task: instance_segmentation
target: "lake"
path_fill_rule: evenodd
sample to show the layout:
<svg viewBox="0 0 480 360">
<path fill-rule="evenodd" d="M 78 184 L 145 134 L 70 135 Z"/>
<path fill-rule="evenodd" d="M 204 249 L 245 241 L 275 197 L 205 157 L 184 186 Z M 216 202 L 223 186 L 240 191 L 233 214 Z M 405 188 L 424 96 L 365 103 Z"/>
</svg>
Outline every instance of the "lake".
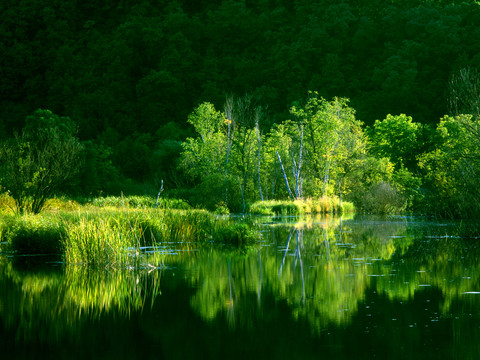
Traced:
<svg viewBox="0 0 480 360">
<path fill-rule="evenodd" d="M 110 266 L 100 269 L 87 269 L 78 265 L 64 265 L 56 257 L 0 255 L 0 348 L 2 359 L 198 359 L 480 359 L 480 239 L 464 239 L 455 236 L 455 224 L 408 217 L 300 218 L 296 217 L 260 218 L 253 218 L 262 233 L 261 241 L 240 248 L 219 244 L 163 243 L 157 248 L 146 248 L 131 255 L 138 257 L 137 266 L 125 268 Z"/>
</svg>

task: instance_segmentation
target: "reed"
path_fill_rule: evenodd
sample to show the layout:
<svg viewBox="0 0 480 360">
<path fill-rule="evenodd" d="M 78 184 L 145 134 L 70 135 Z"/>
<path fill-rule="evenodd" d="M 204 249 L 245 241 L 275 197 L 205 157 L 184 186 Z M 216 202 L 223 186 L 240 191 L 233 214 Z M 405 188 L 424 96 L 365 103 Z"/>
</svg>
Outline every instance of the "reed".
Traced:
<svg viewBox="0 0 480 360">
<path fill-rule="evenodd" d="M 138 266 L 144 250 L 148 248 L 150 253 L 163 242 L 219 242 L 240 245 L 249 242 L 258 237 L 258 233 L 250 223 L 220 217 L 204 210 L 141 209 L 135 208 L 97 207 L 85 207 L 77 211 L 63 211 L 49 212 L 39 215 L 27 215 L 23 216 L 5 215 L 0 218 L 0 241 L 8 243 L 7 250 L 21 254 L 40 254 L 48 253 L 61 254 L 65 263 L 82 264 L 90 266 Z"/>
<path fill-rule="evenodd" d="M 293 215 L 316 214 L 336 214 L 340 215 L 346 213 L 351 213 L 355 212 L 355 206 L 350 202 L 342 201 L 342 205 L 340 206 L 338 198 L 334 197 L 324 197 L 317 199 L 310 198 L 306 199 L 298 199 L 293 201 L 287 200 L 268 200 L 270 201 L 257 202 L 251 205 L 249 210 L 252 214 L 263 215 Z"/>
<path fill-rule="evenodd" d="M 119 222 L 114 218 L 94 220 L 83 218 L 76 223 L 66 224 L 66 236 L 62 238 L 62 242 L 65 249 L 64 256 L 64 261 L 68 263 L 79 263 L 91 265 L 105 265 L 128 264 L 129 260 L 129 249 L 134 248 L 134 243 L 135 237 L 132 231 Z"/>
<path fill-rule="evenodd" d="M 166 198 L 160 198 L 157 203 L 155 198 L 148 196 L 109 196 L 107 197 L 99 197 L 89 201 L 86 203 L 95 207 L 99 207 L 106 208 L 104 207 L 127 208 L 138 208 L 145 209 L 157 207 L 163 209 L 181 209 L 185 210 L 191 208 L 189 204 L 182 199 Z"/>
</svg>

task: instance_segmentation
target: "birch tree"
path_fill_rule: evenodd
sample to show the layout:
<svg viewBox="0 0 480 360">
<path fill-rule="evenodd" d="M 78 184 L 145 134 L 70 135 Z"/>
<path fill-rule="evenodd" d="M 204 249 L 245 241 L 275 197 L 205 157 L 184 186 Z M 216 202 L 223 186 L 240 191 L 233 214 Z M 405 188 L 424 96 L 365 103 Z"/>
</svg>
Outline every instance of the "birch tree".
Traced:
<svg viewBox="0 0 480 360">
<path fill-rule="evenodd" d="M 361 122 L 355 119 L 355 111 L 348 106 L 348 99 L 335 98 L 331 101 L 327 101 L 319 96 L 317 92 L 311 92 L 307 101 L 303 107 L 291 107 L 290 113 L 304 126 L 305 137 L 302 152 L 305 152 L 305 165 L 313 178 L 309 190 L 310 194 L 324 196 L 330 193 L 330 187 L 335 184 L 339 184 L 338 179 L 341 174 L 345 160 L 352 156 L 360 146 L 354 146 L 353 143 L 364 141 L 361 129 Z"/>
</svg>

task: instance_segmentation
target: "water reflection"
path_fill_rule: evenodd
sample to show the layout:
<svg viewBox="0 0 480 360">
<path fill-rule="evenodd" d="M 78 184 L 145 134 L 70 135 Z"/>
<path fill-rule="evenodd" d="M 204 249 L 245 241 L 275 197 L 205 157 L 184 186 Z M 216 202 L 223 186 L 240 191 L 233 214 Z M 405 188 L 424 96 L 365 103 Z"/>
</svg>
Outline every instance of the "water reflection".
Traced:
<svg viewBox="0 0 480 360">
<path fill-rule="evenodd" d="M 212 319 L 222 312 L 229 314 L 228 319 L 231 326 L 235 326 L 236 322 L 247 323 L 251 320 L 241 318 L 248 315 L 240 304 L 248 298 L 248 293 L 256 293 L 258 306 L 262 306 L 262 292 L 272 293 L 277 300 L 284 300 L 289 304 L 294 318 L 306 318 L 313 329 L 319 332 L 330 323 L 346 326 L 351 320 L 351 316 L 356 313 L 359 303 L 364 300 L 366 289 L 370 287 L 374 276 L 390 276 L 390 268 L 384 264 L 396 253 L 402 255 L 413 241 L 413 236 L 407 233 L 406 223 L 394 223 L 389 227 L 374 223 L 366 225 L 335 218 L 288 223 L 269 223 L 264 233 L 265 241 L 262 246 L 253 248 L 246 254 L 231 253 L 227 256 L 222 252 L 212 250 L 204 253 L 202 261 L 188 260 L 183 264 L 187 272 L 192 274 L 191 283 L 197 290 L 191 304 L 205 319 Z M 239 316 L 232 316 L 236 311 Z"/>
<path fill-rule="evenodd" d="M 128 269 L 88 269 L 76 266 L 43 265 L 40 269 L 22 266 L 5 258 L 0 262 L 0 315 L 4 345 L 49 344 L 65 346 L 65 342 L 84 346 L 80 339 L 88 339 L 87 333 L 99 334 L 106 329 L 128 328 L 128 334 L 134 329 L 151 342 L 162 341 L 163 351 L 175 357 L 173 334 L 188 334 L 193 338 L 186 343 L 201 341 L 198 334 L 204 332 L 218 335 L 226 344 L 214 343 L 207 352 L 211 358 L 220 357 L 221 352 L 211 352 L 214 347 L 234 347 L 257 338 L 267 342 L 270 336 L 285 337 L 282 341 L 294 342 L 287 347 L 312 355 L 321 347 L 326 355 L 338 358 L 371 356 L 395 358 L 449 357 L 475 358 L 480 352 L 475 336 L 480 335 L 479 325 L 480 283 L 479 247 L 476 243 L 454 237 L 448 224 L 437 224 L 405 218 L 377 219 L 299 218 L 258 219 L 264 238 L 255 245 L 240 249 L 215 245 L 163 244 L 160 254 L 153 254 L 146 248 L 137 267 Z M 296 330 L 287 336 L 278 332 L 286 327 Z M 126 342 L 121 346 L 128 346 L 129 340 L 120 336 L 116 341 Z M 306 339 L 317 345 L 299 346 Z M 398 350 L 398 356 L 385 353 Z"/>
</svg>

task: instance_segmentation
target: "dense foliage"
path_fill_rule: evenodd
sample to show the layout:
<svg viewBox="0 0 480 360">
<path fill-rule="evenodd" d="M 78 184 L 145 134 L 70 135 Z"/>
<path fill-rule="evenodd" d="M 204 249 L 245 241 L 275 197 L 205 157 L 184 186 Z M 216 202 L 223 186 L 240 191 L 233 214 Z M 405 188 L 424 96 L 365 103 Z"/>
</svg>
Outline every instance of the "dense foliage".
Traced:
<svg viewBox="0 0 480 360">
<path fill-rule="evenodd" d="M 19 213 L 29 212 L 36 213 L 40 212 L 49 198 L 53 196 L 60 187 L 67 188 L 66 181 L 72 181 L 79 170 L 79 163 L 82 147 L 75 135 L 75 124 L 68 118 L 60 118 L 48 110 L 37 110 L 33 116 L 27 117 L 27 123 L 21 134 L 2 143 L 0 149 L 0 185 L 4 185 L 6 189 L 15 201 L 16 209 Z"/>
<path fill-rule="evenodd" d="M 75 122 L 83 149 L 75 187 L 59 184 L 55 191 L 82 194 L 155 192 L 164 178 L 166 190 L 178 189 L 176 194 L 212 208 L 226 206 L 240 211 L 257 199 L 331 195 L 348 197 L 365 210 L 385 212 L 414 207 L 455 215 L 471 213 L 479 206 L 474 206 L 479 168 L 478 153 L 478 86 L 480 23 L 480 4 L 476 1 L 424 0 L 394 1 L 217 0 L 213 1 L 164 0 L 137 1 L 9 0 L 1 1 L 0 46 L 0 139 L 11 139 L 27 125 L 25 119 L 41 107 Z M 11 190 L 11 184 L 4 181 L 2 191 Z M 341 117 L 334 112 L 342 108 Z"/>
</svg>

